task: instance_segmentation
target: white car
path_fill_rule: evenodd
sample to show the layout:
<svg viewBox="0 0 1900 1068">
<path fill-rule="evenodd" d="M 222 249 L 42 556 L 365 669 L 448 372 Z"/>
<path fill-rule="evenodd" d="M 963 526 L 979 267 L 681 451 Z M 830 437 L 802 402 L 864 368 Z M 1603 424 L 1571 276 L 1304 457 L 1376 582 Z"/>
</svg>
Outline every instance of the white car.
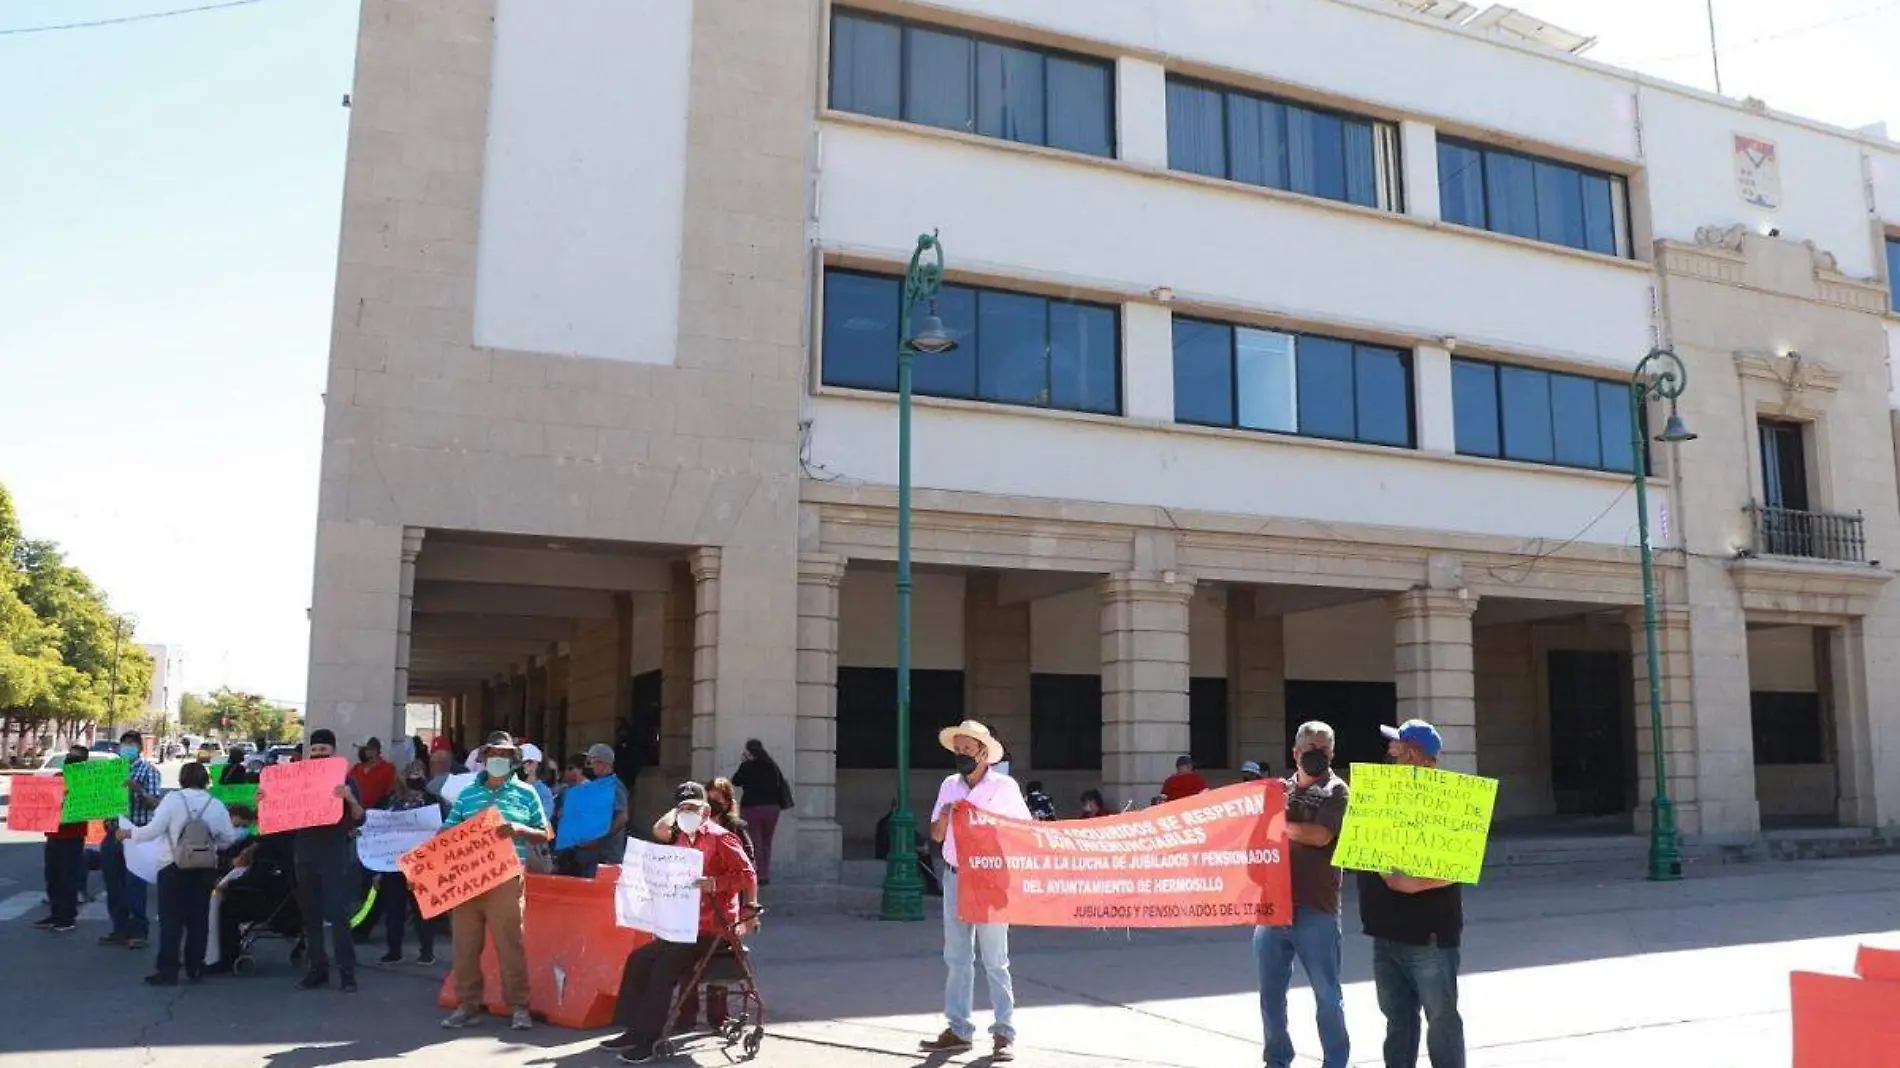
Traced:
<svg viewBox="0 0 1900 1068">
<path fill-rule="evenodd" d="M 66 758 L 66 753 L 55 753 L 47 756 L 42 764 L 34 774 L 41 776 L 52 776 L 59 775 Z"/>
</svg>

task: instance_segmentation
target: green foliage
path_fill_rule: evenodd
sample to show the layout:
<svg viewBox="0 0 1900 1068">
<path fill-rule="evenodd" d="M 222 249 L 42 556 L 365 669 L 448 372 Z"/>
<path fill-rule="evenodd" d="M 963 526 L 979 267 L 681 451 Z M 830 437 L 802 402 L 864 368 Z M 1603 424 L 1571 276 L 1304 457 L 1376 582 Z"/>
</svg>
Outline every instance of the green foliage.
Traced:
<svg viewBox="0 0 1900 1068">
<path fill-rule="evenodd" d="M 275 740 L 302 735 L 302 720 L 294 709 L 269 702 L 259 695 L 242 693 L 223 688 L 203 697 L 187 693 L 180 701 L 180 721 L 187 733 L 249 740 L 260 737 Z"/>
</svg>

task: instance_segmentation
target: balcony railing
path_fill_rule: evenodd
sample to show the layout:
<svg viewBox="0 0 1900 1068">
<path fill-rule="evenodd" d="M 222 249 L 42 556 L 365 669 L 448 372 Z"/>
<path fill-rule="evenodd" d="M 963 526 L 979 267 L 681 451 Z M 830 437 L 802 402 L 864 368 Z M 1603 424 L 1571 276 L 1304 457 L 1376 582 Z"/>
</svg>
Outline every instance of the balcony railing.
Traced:
<svg viewBox="0 0 1900 1068">
<path fill-rule="evenodd" d="M 1753 523 L 1755 551 L 1761 555 L 1859 563 L 1867 561 L 1863 516 L 1859 513 L 1849 514 L 1803 511 L 1750 504 L 1746 509 Z"/>
</svg>

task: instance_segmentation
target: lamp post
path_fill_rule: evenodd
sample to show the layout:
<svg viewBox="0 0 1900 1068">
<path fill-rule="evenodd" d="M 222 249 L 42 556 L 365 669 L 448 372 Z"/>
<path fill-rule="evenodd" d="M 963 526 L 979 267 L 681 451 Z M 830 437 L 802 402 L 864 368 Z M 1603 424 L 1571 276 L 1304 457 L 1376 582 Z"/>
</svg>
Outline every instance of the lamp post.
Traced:
<svg viewBox="0 0 1900 1068">
<path fill-rule="evenodd" d="M 942 250 L 935 231 L 919 236 L 905 279 L 900 313 L 897 351 L 899 443 L 898 506 L 896 722 L 896 807 L 891 816 L 887 870 L 883 884 L 881 916 L 884 920 L 919 921 L 924 920 L 922 879 L 918 871 L 915 844 L 916 821 L 910 806 L 910 687 L 912 579 L 910 557 L 911 525 L 911 444 L 912 364 L 915 354 L 936 355 L 954 350 L 956 344 L 937 315 L 936 300 L 943 274 Z M 911 331 L 912 308 L 926 301 L 929 306 L 914 335 Z"/>
<path fill-rule="evenodd" d="M 1669 413 L 1665 428 L 1654 440 L 1668 445 L 1696 440 L 1680 419 L 1677 404 L 1687 385 L 1686 368 L 1681 359 L 1671 350 L 1654 349 L 1637 365 L 1630 379 L 1631 427 L 1642 576 L 1648 691 L 1655 782 L 1648 854 L 1649 880 L 1670 881 L 1682 878 L 1682 864 L 1672 802 L 1668 796 L 1655 586 L 1646 492 L 1649 473 L 1643 439 L 1645 403 L 1654 398 L 1668 401 Z"/>
</svg>

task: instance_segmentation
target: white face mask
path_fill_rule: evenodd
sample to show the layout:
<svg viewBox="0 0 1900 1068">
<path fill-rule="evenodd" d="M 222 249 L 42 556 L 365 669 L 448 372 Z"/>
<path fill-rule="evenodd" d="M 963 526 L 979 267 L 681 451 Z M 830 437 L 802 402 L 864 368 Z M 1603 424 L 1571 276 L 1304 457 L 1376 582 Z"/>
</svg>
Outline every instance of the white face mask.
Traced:
<svg viewBox="0 0 1900 1068">
<path fill-rule="evenodd" d="M 696 811 L 689 810 L 680 812 L 676 817 L 676 827 L 682 832 L 689 835 L 696 834 L 703 822 L 703 815 Z"/>
<path fill-rule="evenodd" d="M 486 760 L 485 767 L 489 776 L 493 778 L 503 778 L 509 775 L 512 770 L 513 764 L 510 758 L 499 756 L 491 756 Z"/>
</svg>

